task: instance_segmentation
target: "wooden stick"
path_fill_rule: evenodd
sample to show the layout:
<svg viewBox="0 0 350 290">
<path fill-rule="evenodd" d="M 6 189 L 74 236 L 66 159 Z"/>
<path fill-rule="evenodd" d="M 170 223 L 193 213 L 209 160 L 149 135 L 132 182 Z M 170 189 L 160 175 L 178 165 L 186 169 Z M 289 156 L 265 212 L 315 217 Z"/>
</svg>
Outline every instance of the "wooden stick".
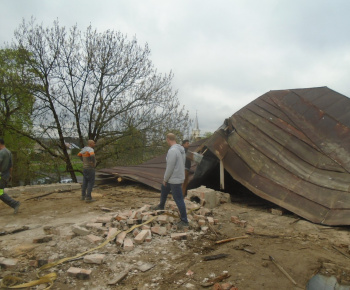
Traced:
<svg viewBox="0 0 350 290">
<path fill-rule="evenodd" d="M 270 260 L 274 263 L 283 274 L 295 285 L 297 285 L 297 284 L 288 273 L 284 270 L 282 266 L 278 264 L 272 256 L 269 256 Z"/>
<path fill-rule="evenodd" d="M 331 247 L 336 250 L 341 254 L 345 256 L 346 258 L 350 259 L 350 257 L 346 254 L 341 251 L 334 246 Z"/>
<path fill-rule="evenodd" d="M 240 239 L 244 239 L 250 237 L 246 235 L 244 236 L 236 237 L 223 240 L 217 241 L 216 240 L 215 244 L 219 244 L 228 242 Z"/>
</svg>

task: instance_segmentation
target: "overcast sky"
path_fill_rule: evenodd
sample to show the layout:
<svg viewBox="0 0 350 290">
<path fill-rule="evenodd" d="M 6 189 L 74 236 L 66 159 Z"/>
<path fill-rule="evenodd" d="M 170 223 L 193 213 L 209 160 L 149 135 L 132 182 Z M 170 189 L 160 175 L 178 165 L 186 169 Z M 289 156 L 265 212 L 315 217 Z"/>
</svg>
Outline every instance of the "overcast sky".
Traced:
<svg viewBox="0 0 350 290">
<path fill-rule="evenodd" d="M 23 19 L 29 20 L 33 16 L 38 22 L 50 27 L 56 18 L 62 26 L 70 27 L 76 24 L 83 32 L 89 24 L 100 32 L 110 29 L 127 34 L 130 39 L 135 35 L 140 45 L 148 44 L 152 52 L 151 59 L 160 73 L 168 73 L 171 69 L 174 73 L 173 88 L 178 91 L 179 99 L 194 119 L 197 111 L 201 133 L 215 131 L 225 119 L 261 95 L 272 90 L 326 86 L 349 97 L 350 93 L 350 1 L 346 0 L 214 0 L 132 0 L 0 0 L 0 43 L 10 42 L 13 37 L 13 33 Z"/>
</svg>

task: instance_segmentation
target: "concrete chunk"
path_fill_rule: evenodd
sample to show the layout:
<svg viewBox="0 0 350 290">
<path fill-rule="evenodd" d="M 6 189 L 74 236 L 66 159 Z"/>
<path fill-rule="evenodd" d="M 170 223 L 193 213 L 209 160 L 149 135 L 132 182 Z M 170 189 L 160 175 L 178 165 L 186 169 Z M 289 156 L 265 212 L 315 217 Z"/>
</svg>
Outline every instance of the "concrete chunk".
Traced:
<svg viewBox="0 0 350 290">
<path fill-rule="evenodd" d="M 96 264 L 102 264 L 104 262 L 105 256 L 104 254 L 91 254 L 93 255 L 88 255 L 84 256 L 84 261 L 85 263 Z"/>
<path fill-rule="evenodd" d="M 86 235 L 90 234 L 90 231 L 77 225 L 74 225 L 72 228 L 72 230 L 75 234 L 83 236 Z"/>
</svg>

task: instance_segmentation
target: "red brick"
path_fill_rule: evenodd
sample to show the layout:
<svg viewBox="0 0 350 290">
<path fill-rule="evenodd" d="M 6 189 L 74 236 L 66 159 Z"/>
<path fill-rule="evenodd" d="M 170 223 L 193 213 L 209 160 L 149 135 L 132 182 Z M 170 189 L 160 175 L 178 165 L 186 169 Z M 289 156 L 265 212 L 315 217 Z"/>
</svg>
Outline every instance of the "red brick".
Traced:
<svg viewBox="0 0 350 290">
<path fill-rule="evenodd" d="M 183 240 L 187 239 L 187 234 L 185 233 L 172 233 L 171 236 L 172 239 L 175 240 Z"/>
<path fill-rule="evenodd" d="M 142 230 L 135 238 L 135 240 L 134 238 L 135 243 L 143 243 L 146 238 L 146 237 L 149 233 L 149 230 Z"/>
<path fill-rule="evenodd" d="M 97 217 L 96 220 L 97 223 L 103 223 L 103 224 L 111 222 L 112 218 L 107 216 L 102 216 L 104 217 Z"/>
<path fill-rule="evenodd" d="M 152 227 L 151 229 L 152 233 L 154 233 L 160 235 L 165 235 L 167 234 L 167 230 L 166 227 L 154 226 L 156 227 Z"/>
<path fill-rule="evenodd" d="M 231 222 L 236 223 L 234 224 L 238 224 L 240 220 L 239 219 L 237 216 L 231 216 Z"/>
<path fill-rule="evenodd" d="M 99 243 L 100 242 L 102 241 L 100 240 L 104 240 L 100 237 L 95 235 L 89 234 L 91 235 L 87 235 L 86 238 L 91 242 L 95 244 Z"/>
<path fill-rule="evenodd" d="M 166 215 L 162 215 L 158 216 L 157 220 L 160 224 L 164 224 L 168 223 L 168 216 Z"/>
<path fill-rule="evenodd" d="M 121 233 L 117 235 L 116 239 L 116 243 L 120 245 L 122 245 L 126 236 L 127 233 L 124 231 L 122 232 Z"/>
<path fill-rule="evenodd" d="M 129 251 L 133 250 L 134 246 L 132 240 L 129 238 L 125 238 L 124 241 L 124 245 L 123 247 L 125 251 Z"/>
<path fill-rule="evenodd" d="M 214 221 L 213 217 L 207 217 L 208 222 L 210 225 L 214 225 Z"/>
<path fill-rule="evenodd" d="M 111 238 L 111 237 L 116 235 L 117 231 L 118 232 L 120 231 L 116 228 L 110 228 L 108 232 L 107 239 Z"/>
</svg>

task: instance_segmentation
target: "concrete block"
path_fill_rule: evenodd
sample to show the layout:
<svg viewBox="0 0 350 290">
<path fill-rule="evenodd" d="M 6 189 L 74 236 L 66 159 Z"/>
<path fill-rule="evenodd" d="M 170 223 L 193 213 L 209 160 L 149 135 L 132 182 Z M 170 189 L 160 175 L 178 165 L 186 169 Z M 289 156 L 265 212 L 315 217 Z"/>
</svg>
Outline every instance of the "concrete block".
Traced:
<svg viewBox="0 0 350 290">
<path fill-rule="evenodd" d="M 90 278 L 91 273 L 92 271 L 90 270 L 73 267 L 70 267 L 67 272 L 69 276 L 72 276 L 77 278 L 80 279 L 84 280 Z"/>
<path fill-rule="evenodd" d="M 91 254 L 93 255 L 88 255 L 84 256 L 84 261 L 85 263 L 96 264 L 102 264 L 104 262 L 105 256 L 104 254 Z"/>
<path fill-rule="evenodd" d="M 89 230 L 84 228 L 77 225 L 73 225 L 72 228 L 72 230 L 75 234 L 83 236 L 86 235 L 90 234 L 90 231 Z"/>
<path fill-rule="evenodd" d="M 1 267 L 3 267 L 7 269 L 8 269 L 12 268 L 16 266 L 19 260 L 17 259 L 6 258 L 2 257 L 1 259 L 0 257 L 0 263 Z"/>
</svg>

